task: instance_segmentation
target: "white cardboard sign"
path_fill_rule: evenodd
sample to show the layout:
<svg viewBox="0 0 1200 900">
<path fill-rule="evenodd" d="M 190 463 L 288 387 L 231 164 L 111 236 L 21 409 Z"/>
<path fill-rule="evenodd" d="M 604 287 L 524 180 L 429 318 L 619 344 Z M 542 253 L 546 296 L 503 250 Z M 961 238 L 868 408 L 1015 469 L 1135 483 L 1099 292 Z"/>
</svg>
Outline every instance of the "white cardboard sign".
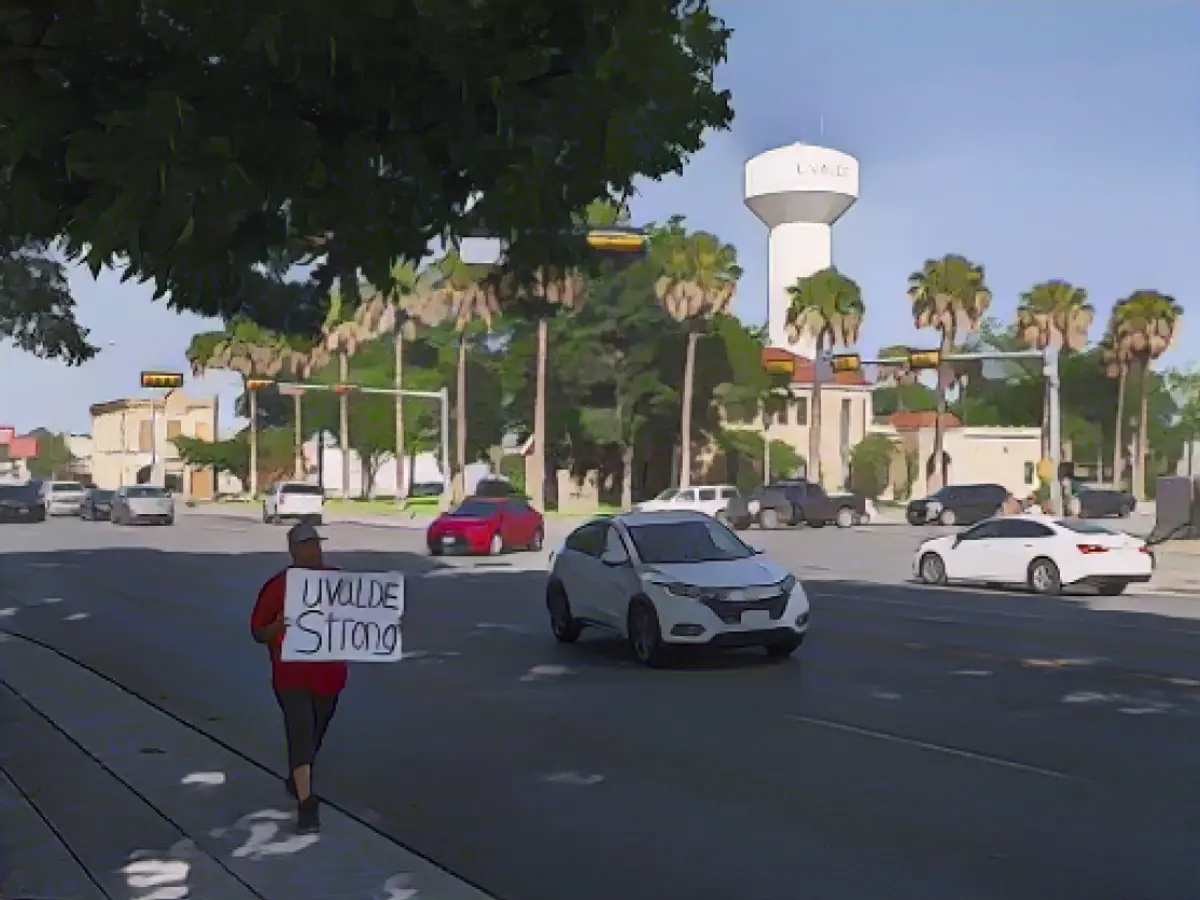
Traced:
<svg viewBox="0 0 1200 900">
<path fill-rule="evenodd" d="M 290 662 L 350 661 L 355 662 L 394 662 L 401 658 L 401 628 L 404 606 L 404 577 L 397 572 L 359 572 L 292 568 L 287 571 L 284 614 L 289 624 L 284 636 L 281 659 Z"/>
</svg>

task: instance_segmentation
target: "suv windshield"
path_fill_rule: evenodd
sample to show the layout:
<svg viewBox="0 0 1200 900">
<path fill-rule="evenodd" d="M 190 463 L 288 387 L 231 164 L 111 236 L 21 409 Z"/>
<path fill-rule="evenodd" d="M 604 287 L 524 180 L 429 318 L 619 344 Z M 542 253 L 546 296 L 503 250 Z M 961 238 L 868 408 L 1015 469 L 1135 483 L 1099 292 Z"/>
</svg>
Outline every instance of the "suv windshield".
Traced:
<svg viewBox="0 0 1200 900">
<path fill-rule="evenodd" d="M 655 501 L 671 501 L 679 492 L 677 489 L 666 489 L 654 498 Z"/>
<path fill-rule="evenodd" d="M 84 492 L 82 484 L 75 482 L 54 482 L 49 485 L 51 491 L 58 492 Z"/>
<path fill-rule="evenodd" d="M 318 496 L 323 494 L 322 488 L 317 485 L 298 483 L 289 483 L 281 486 L 281 493 L 300 495 L 309 495 Z"/>
<path fill-rule="evenodd" d="M 18 500 L 31 499 L 37 496 L 37 491 L 26 485 L 0 485 L 0 499 L 9 500 Z"/>
<path fill-rule="evenodd" d="M 714 521 L 693 521 L 629 526 L 629 533 L 642 561 L 648 564 L 696 563 L 744 559 L 753 555 L 753 550 L 724 525 Z"/>
<path fill-rule="evenodd" d="M 128 488 L 126 493 L 129 498 L 162 498 L 168 496 L 167 492 L 162 488 L 154 486 L 138 486 Z"/>
<path fill-rule="evenodd" d="M 103 501 L 111 500 L 114 493 L 112 490 L 93 489 L 89 492 L 93 500 Z"/>
</svg>

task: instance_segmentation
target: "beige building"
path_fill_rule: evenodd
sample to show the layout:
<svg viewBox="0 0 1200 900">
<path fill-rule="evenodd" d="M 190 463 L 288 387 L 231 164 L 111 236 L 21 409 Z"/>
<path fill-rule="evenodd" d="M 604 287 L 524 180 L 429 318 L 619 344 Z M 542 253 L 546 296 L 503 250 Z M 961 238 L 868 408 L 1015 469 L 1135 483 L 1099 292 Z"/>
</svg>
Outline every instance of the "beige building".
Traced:
<svg viewBox="0 0 1200 900">
<path fill-rule="evenodd" d="M 821 385 L 821 456 L 822 482 L 827 490 L 840 490 L 848 480 L 851 449 L 867 435 L 872 422 L 872 386 L 858 373 L 835 373 Z M 814 368 L 811 360 L 796 355 L 792 382 L 787 388 L 788 400 L 773 417 L 765 436 L 770 440 L 787 442 L 803 457 L 808 457 L 812 410 Z M 723 481 L 727 477 L 712 447 L 702 456 L 701 467 L 716 460 L 705 477 L 709 480 Z M 763 429 L 759 423 L 742 423 L 730 422 L 727 427 L 742 428 L 762 435 Z M 784 350 L 770 350 L 771 356 L 791 356 Z"/>
<path fill-rule="evenodd" d="M 214 489 L 211 469 L 187 466 L 181 460 L 172 438 L 183 436 L 212 441 L 216 432 L 218 406 L 215 398 L 200 400 L 194 399 L 179 391 L 173 391 L 160 398 L 126 398 L 92 405 L 91 476 L 96 486 L 103 489 L 114 489 L 126 484 L 145 483 L 161 484 L 178 493 L 200 499 L 212 498 Z"/>
</svg>

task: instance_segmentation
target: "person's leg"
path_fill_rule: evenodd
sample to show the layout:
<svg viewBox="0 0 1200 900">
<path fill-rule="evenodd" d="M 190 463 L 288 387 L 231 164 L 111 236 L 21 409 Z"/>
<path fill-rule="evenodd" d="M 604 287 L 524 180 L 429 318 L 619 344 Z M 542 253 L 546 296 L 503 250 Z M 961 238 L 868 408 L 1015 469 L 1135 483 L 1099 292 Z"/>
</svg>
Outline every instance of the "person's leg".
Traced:
<svg viewBox="0 0 1200 900">
<path fill-rule="evenodd" d="M 311 768 L 315 745 L 316 728 L 315 709 L 310 693 L 301 689 L 287 689 L 276 692 L 276 697 L 283 712 L 288 754 L 288 769 L 297 800 L 302 803 L 311 795 Z"/>
<path fill-rule="evenodd" d="M 336 711 L 339 696 L 314 695 L 315 725 L 314 760 L 319 753 L 329 726 Z"/>
</svg>

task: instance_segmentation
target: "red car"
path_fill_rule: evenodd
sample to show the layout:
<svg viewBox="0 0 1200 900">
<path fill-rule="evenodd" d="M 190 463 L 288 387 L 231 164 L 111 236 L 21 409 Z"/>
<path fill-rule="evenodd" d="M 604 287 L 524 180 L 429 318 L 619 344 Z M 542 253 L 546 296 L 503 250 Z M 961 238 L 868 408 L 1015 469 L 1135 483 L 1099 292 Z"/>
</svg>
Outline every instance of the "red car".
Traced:
<svg viewBox="0 0 1200 900">
<path fill-rule="evenodd" d="M 542 514 L 530 506 L 525 499 L 517 497 L 469 497 L 456 508 L 439 516 L 428 528 L 427 541 L 429 552 L 436 556 L 446 553 L 463 553 L 497 555 L 508 549 L 541 550 L 544 539 L 544 522 Z"/>
</svg>

